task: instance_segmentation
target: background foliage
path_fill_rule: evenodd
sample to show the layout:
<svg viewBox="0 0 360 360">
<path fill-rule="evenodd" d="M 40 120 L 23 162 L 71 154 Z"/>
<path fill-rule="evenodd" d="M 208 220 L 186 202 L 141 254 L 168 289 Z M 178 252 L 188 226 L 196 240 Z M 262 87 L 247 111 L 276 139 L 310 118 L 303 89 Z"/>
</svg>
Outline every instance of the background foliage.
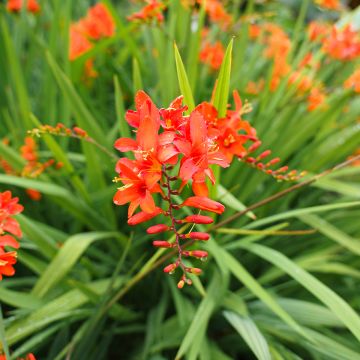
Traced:
<svg viewBox="0 0 360 360">
<path fill-rule="evenodd" d="M 345 167 L 303 188 L 212 231 L 212 238 L 203 246 L 211 255 L 203 266 L 204 276 L 193 277 L 194 285 L 178 291 L 175 280 L 161 272 L 164 250 L 154 250 L 143 225 L 131 229 L 126 223 L 126 209 L 111 204 L 117 186 L 113 183 L 115 159 L 86 142 L 46 135 L 38 140 L 42 160 L 53 158 L 64 165 L 61 169 L 50 168 L 36 179 L 0 174 L 0 190 L 10 189 L 20 198 L 26 209 L 18 218 L 24 233 L 15 276 L 1 281 L 0 292 L 3 314 L 1 338 L 3 345 L 12 348 L 12 359 L 31 351 L 40 359 L 163 359 L 184 357 L 188 359 L 360 359 L 359 277 L 360 231 L 358 223 L 360 208 L 359 167 Z M 0 135 L 9 139 L 11 147 L 0 142 L 0 155 L 16 169 L 21 170 L 25 163 L 18 151 L 28 130 L 43 124 L 55 125 L 59 121 L 70 127 L 75 124 L 86 130 L 92 138 L 116 156 L 111 145 L 117 137 L 132 134 L 124 119 L 124 109 L 131 108 L 135 91 L 144 88 L 159 107 L 167 107 L 170 101 L 180 94 L 173 45 L 174 39 L 185 66 L 195 103 L 210 99 L 217 72 L 198 61 L 202 26 L 210 23 L 202 11 L 196 17 L 178 1 L 169 2 L 164 25 L 129 23 L 125 17 L 140 6 L 129 2 L 104 0 L 116 22 L 116 35 L 98 42 L 92 49 L 71 63 L 68 58 L 69 24 L 83 15 L 92 4 L 89 0 L 41 1 L 42 11 L 37 15 L 8 13 L 2 4 L 0 11 Z M 292 40 L 291 64 L 295 66 L 313 45 L 308 42 L 305 29 L 308 21 L 317 17 L 356 23 L 357 15 L 325 11 L 306 0 L 301 2 L 258 2 L 227 1 L 227 8 L 238 21 L 230 32 L 223 31 L 217 24 L 210 24 L 210 39 L 219 40 L 226 46 L 234 35 L 230 90 L 239 89 L 242 99 L 252 102 L 253 111 L 245 116 L 257 129 L 264 146 L 290 167 L 316 174 L 345 160 L 359 145 L 359 101 L 352 91 L 342 89 L 342 83 L 354 69 L 357 63 L 324 62 L 315 75 L 328 88 L 328 107 L 309 113 L 304 95 L 300 96 L 283 80 L 275 93 L 269 90 L 272 62 L 263 56 L 263 44 L 249 38 L 249 22 L 244 20 L 244 15 L 280 24 Z M 227 209 L 218 222 L 254 203 L 290 186 L 238 162 L 222 172 L 214 193 Z M 246 84 L 265 78 L 265 87 L 257 96 L 246 92 Z M 98 77 L 84 78 L 84 62 L 92 57 Z M 31 201 L 23 191 L 29 188 L 40 191 L 43 196 L 39 202 Z"/>
</svg>

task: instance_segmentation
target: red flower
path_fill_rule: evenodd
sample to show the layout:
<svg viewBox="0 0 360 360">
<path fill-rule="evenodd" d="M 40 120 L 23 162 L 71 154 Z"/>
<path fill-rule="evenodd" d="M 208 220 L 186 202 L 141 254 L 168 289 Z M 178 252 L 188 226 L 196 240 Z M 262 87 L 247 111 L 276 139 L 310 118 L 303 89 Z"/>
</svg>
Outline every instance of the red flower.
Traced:
<svg viewBox="0 0 360 360">
<path fill-rule="evenodd" d="M 358 69 L 354 71 L 354 72 L 344 83 L 344 88 L 349 89 L 347 88 L 352 88 L 356 93 L 360 93 L 360 69 Z"/>
<path fill-rule="evenodd" d="M 225 207 L 220 203 L 210 199 L 206 197 L 198 196 L 194 196 L 188 198 L 183 202 L 181 206 L 186 206 L 193 207 L 197 208 L 201 210 L 213 212 L 218 214 L 222 214 L 225 209 Z"/>
<path fill-rule="evenodd" d="M 123 182 L 124 186 L 120 187 L 114 197 L 114 203 L 117 205 L 121 205 L 130 202 L 128 214 L 130 218 L 139 205 L 144 212 L 151 214 L 156 210 L 155 204 L 151 194 L 162 191 L 160 187 L 156 182 L 155 185 L 152 181 L 147 183 L 145 179 L 141 175 L 141 169 L 137 168 L 136 162 L 123 158 L 118 161 L 117 167 L 117 171 L 119 174 L 119 179 Z"/>
<path fill-rule="evenodd" d="M 89 41 L 84 33 L 83 34 L 82 27 L 77 23 L 75 23 L 70 25 L 70 38 L 69 55 L 69 59 L 72 61 L 79 57 L 90 50 L 93 46 L 93 44 Z"/>
<path fill-rule="evenodd" d="M 162 11 L 165 7 L 165 5 L 161 2 L 156 1 L 158 0 L 147 0 L 148 5 L 144 6 L 140 11 L 133 14 L 127 18 L 130 21 L 138 21 L 149 22 L 155 19 L 158 23 L 162 23 L 164 21 L 164 17 L 162 13 Z"/>
<path fill-rule="evenodd" d="M 331 57 L 338 60 L 348 61 L 352 60 L 360 55 L 360 39 L 357 31 L 353 30 L 349 24 L 342 29 L 339 29 L 334 26 L 329 36 L 324 39 L 323 44 L 323 51 L 327 53 Z"/>
<path fill-rule="evenodd" d="M 223 167 L 230 166 L 225 156 L 217 150 L 219 149 L 214 142 L 207 137 L 207 129 L 204 117 L 198 111 L 193 111 L 190 116 L 187 137 L 183 140 L 175 140 L 174 143 L 177 148 L 184 156 L 181 162 L 179 176 L 184 182 L 188 182 L 191 179 L 193 179 L 192 187 L 195 194 L 198 195 L 207 196 L 208 190 L 205 181 L 205 177 L 208 176 L 213 183 L 215 181 L 213 173 L 209 166 L 211 164 L 216 164 Z"/>
<path fill-rule="evenodd" d="M 88 37 L 92 39 L 98 40 L 104 37 L 110 37 L 114 35 L 115 31 L 115 24 L 111 14 L 105 5 L 101 3 L 99 3 L 89 9 L 87 14 L 85 18 L 79 21 L 79 25 L 83 33 Z"/>
<path fill-rule="evenodd" d="M 7 5 L 7 7 L 8 11 L 13 12 L 20 12 L 24 4 L 24 1 L 26 1 L 27 7 L 27 11 L 34 13 L 38 13 L 41 9 L 37 1 L 35 0 L 8 0 Z"/>
<path fill-rule="evenodd" d="M 209 65 L 212 69 L 216 70 L 220 68 L 221 65 L 224 57 L 224 53 L 225 51 L 223 46 L 221 42 L 217 41 L 215 44 L 211 44 L 207 42 L 203 45 L 201 50 L 199 56 L 201 62 Z"/>
</svg>

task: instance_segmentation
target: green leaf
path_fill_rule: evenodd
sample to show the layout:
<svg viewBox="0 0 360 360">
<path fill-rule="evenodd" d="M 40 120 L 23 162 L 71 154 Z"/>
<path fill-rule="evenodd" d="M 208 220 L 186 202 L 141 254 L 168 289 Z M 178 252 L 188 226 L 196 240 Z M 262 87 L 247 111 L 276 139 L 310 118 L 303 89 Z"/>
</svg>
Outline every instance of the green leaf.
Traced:
<svg viewBox="0 0 360 360">
<path fill-rule="evenodd" d="M 359 240 L 356 240 L 329 223 L 315 215 L 307 214 L 299 216 L 299 219 L 307 224 L 320 231 L 320 232 L 355 254 L 360 255 L 360 244 Z"/>
<path fill-rule="evenodd" d="M 133 81 L 134 93 L 136 93 L 138 91 L 143 89 L 143 85 L 141 75 L 139 64 L 135 57 L 134 59 L 133 57 L 132 67 L 133 65 Z"/>
<path fill-rule="evenodd" d="M 243 317 L 233 312 L 227 311 L 222 312 L 228 321 L 235 329 L 244 340 L 255 355 L 259 360 L 272 360 L 270 353 L 268 344 L 263 335 L 258 328 L 251 318 L 247 317 Z"/>
<path fill-rule="evenodd" d="M 220 256 L 224 259 L 224 263 L 236 278 L 240 281 L 253 293 L 261 300 L 276 314 L 286 323 L 301 335 L 310 340 L 300 326 L 284 309 L 280 307 L 276 300 L 268 291 L 264 289 L 252 275 L 232 256 L 225 250 L 222 249 L 218 251 Z"/>
<path fill-rule="evenodd" d="M 232 38 L 226 50 L 225 55 L 220 69 L 219 78 L 218 76 L 214 97 L 214 102 L 213 104 L 218 111 L 219 118 L 225 117 L 228 103 L 228 99 L 230 90 L 230 86 L 231 68 L 232 58 L 233 40 Z"/>
<path fill-rule="evenodd" d="M 354 335 L 358 339 L 360 340 L 360 318 L 356 312 L 338 295 L 323 283 L 307 272 L 284 255 L 277 251 L 262 245 L 256 244 L 244 244 L 242 247 L 252 252 L 261 257 L 275 266 L 280 268 L 297 281 L 321 301 L 341 320 Z"/>
<path fill-rule="evenodd" d="M 18 291 L 10 290 L 3 287 L 0 287 L 0 300 L 4 303 L 12 306 L 17 308 L 26 309 L 36 309 L 40 307 L 43 303 L 41 300 L 34 296 L 33 295 Z"/>
<path fill-rule="evenodd" d="M 188 78 L 185 69 L 184 65 L 182 61 L 181 56 L 177 47 L 175 43 L 174 42 L 175 59 L 178 78 L 179 85 L 181 92 L 184 97 L 184 102 L 188 107 L 188 112 L 190 112 L 195 108 L 195 104 Z"/>
<path fill-rule="evenodd" d="M 221 202 L 227 206 L 228 206 L 234 210 L 238 211 L 242 211 L 246 209 L 247 207 L 227 190 L 227 189 L 220 184 L 218 184 L 217 187 L 217 197 Z M 244 214 L 254 220 L 256 219 L 256 217 L 254 213 L 250 211 Z"/>
<path fill-rule="evenodd" d="M 87 131 L 90 136 L 100 143 L 103 143 L 106 138 L 105 134 L 98 124 L 97 120 L 93 116 L 82 100 L 68 77 L 64 73 L 57 64 L 51 54 L 48 51 L 46 54 L 46 58 L 52 71 L 55 78 L 63 94 L 67 99 L 76 118 L 77 125 Z"/>
<path fill-rule="evenodd" d="M 72 236 L 65 242 L 63 246 L 47 268 L 42 274 L 32 290 L 32 294 L 38 297 L 42 297 L 53 287 L 59 282 L 60 282 L 76 263 L 81 256 L 85 251 L 94 241 L 109 237 L 116 236 L 116 233 L 110 232 L 95 232 L 91 233 L 83 233 Z"/>
<path fill-rule="evenodd" d="M 201 343 L 201 338 L 200 334 L 204 335 L 201 329 L 206 326 L 217 304 L 221 297 L 224 293 L 220 290 L 223 288 L 223 284 L 221 282 L 221 278 L 219 274 L 215 273 L 206 295 L 200 304 L 193 318 L 193 320 L 184 337 L 175 358 L 179 359 L 183 356 L 188 353 L 192 345 L 196 345 L 195 353 L 199 351 Z M 194 344 L 194 339 L 197 341 Z"/>
</svg>

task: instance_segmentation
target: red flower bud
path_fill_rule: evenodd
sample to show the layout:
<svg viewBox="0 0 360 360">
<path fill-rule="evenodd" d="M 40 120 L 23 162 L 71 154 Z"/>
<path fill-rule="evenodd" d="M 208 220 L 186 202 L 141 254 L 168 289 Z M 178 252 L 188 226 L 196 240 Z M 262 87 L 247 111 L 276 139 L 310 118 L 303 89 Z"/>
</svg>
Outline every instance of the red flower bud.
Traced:
<svg viewBox="0 0 360 360">
<path fill-rule="evenodd" d="M 187 268 L 186 271 L 196 275 L 200 275 L 202 272 L 202 270 L 198 268 Z"/>
<path fill-rule="evenodd" d="M 173 246 L 174 245 L 166 241 L 155 240 L 157 241 L 153 241 L 153 246 L 157 247 L 166 248 L 172 248 Z"/>
<path fill-rule="evenodd" d="M 210 235 L 206 233 L 202 232 L 192 232 L 190 233 L 185 235 L 185 238 L 188 238 L 198 240 L 205 240 L 205 241 L 209 239 L 210 237 Z"/>
<path fill-rule="evenodd" d="M 271 154 L 271 150 L 267 150 L 265 151 L 258 156 L 259 159 L 262 159 L 270 155 Z"/>
<path fill-rule="evenodd" d="M 262 144 L 261 141 L 256 141 L 255 143 L 250 146 L 248 151 L 251 152 L 252 152 L 259 148 L 261 145 Z"/>
<path fill-rule="evenodd" d="M 245 161 L 249 163 L 255 163 L 256 161 L 256 159 L 252 157 L 248 157 L 248 159 L 247 157 Z"/>
<path fill-rule="evenodd" d="M 172 273 L 177 267 L 178 266 L 174 263 L 172 264 L 171 264 L 165 267 L 163 270 L 165 273 Z"/>
<path fill-rule="evenodd" d="M 73 130 L 78 136 L 83 137 L 87 137 L 88 135 L 86 131 L 78 127 L 74 127 Z"/>
<path fill-rule="evenodd" d="M 164 232 L 168 230 L 169 230 L 169 226 L 168 226 L 164 224 L 158 224 L 150 227 L 146 230 L 148 234 L 156 234 Z"/>
<path fill-rule="evenodd" d="M 275 171 L 278 173 L 282 173 L 287 171 L 288 170 L 288 166 L 284 166 Z"/>
<path fill-rule="evenodd" d="M 200 215 L 190 215 L 192 216 L 187 216 L 184 220 L 183 218 L 183 222 L 189 223 L 202 224 L 209 224 L 213 223 L 213 219 L 211 217 Z"/>
<path fill-rule="evenodd" d="M 279 162 L 280 162 L 280 158 L 278 157 L 275 158 L 269 161 L 266 165 L 266 167 L 269 167 Z"/>
<path fill-rule="evenodd" d="M 142 211 L 134 215 L 128 219 L 128 224 L 132 226 L 140 223 L 145 222 L 153 218 L 163 212 L 162 211 L 160 208 L 156 208 L 156 210 L 152 213 L 147 213 Z"/>
<path fill-rule="evenodd" d="M 201 210 L 213 212 L 219 214 L 223 213 L 225 209 L 225 207 L 220 203 L 210 199 L 206 197 L 198 196 L 192 196 L 194 197 L 190 197 L 184 201 L 181 205 L 181 207 L 186 206 L 194 207 L 199 209 Z"/>
<path fill-rule="evenodd" d="M 205 258 L 209 255 L 208 254 L 206 251 L 196 250 L 191 250 L 193 251 L 188 251 L 188 256 L 192 256 L 198 258 Z"/>
<path fill-rule="evenodd" d="M 185 281 L 184 280 L 180 280 L 177 285 L 178 288 L 181 289 L 184 287 L 185 283 Z"/>
</svg>

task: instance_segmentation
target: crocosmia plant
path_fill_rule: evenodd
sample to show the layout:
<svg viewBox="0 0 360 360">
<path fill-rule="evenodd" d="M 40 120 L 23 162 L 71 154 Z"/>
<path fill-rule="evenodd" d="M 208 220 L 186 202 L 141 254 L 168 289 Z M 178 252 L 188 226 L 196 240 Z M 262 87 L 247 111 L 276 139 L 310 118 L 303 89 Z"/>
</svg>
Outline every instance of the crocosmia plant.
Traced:
<svg viewBox="0 0 360 360">
<path fill-rule="evenodd" d="M 359 0 L 127 0 L 0 0 L 0 360 L 218 360 L 241 359 L 276 360 L 358 360 L 360 352 L 359 272 L 360 158 L 360 49 Z"/>
</svg>

